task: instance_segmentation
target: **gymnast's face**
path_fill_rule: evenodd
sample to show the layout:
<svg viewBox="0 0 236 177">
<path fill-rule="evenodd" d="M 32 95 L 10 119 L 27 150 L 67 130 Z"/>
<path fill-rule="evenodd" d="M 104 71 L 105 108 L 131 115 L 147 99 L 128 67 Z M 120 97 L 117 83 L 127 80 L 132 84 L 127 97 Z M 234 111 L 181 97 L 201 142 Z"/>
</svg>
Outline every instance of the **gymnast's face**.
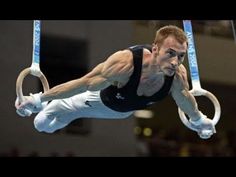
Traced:
<svg viewBox="0 0 236 177">
<path fill-rule="evenodd" d="M 153 47 L 154 56 L 156 60 L 158 65 L 159 65 L 160 69 L 165 75 L 170 76 L 174 75 L 179 65 L 183 63 L 186 54 L 187 48 L 187 43 L 185 42 L 182 44 L 177 41 L 174 36 L 168 36 L 163 42 L 163 44 L 158 47 L 155 43 Z"/>
</svg>

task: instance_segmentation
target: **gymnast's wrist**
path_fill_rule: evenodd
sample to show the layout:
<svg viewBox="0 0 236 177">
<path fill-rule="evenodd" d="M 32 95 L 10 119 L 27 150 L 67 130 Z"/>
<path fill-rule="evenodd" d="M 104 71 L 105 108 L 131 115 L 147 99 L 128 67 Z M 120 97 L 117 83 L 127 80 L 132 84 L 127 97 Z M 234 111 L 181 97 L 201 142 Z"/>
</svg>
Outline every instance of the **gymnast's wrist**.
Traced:
<svg viewBox="0 0 236 177">
<path fill-rule="evenodd" d="M 40 98 L 42 94 L 42 92 L 41 92 L 34 94 L 30 93 L 30 95 L 33 99 L 33 104 L 34 104 L 36 108 L 41 108 L 42 106 L 41 98 Z"/>
<path fill-rule="evenodd" d="M 189 120 L 192 124 L 197 126 L 202 124 L 204 120 L 205 117 L 207 117 L 203 114 L 201 113 L 203 112 L 199 111 L 198 114 L 199 115 L 193 118 L 189 118 L 191 119 Z"/>
</svg>

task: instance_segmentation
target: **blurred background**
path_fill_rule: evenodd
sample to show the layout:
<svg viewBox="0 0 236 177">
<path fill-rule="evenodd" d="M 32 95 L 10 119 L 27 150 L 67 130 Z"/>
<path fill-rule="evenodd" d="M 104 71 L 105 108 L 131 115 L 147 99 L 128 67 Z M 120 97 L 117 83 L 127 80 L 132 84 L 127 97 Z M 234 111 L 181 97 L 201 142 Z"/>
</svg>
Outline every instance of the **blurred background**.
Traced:
<svg viewBox="0 0 236 177">
<path fill-rule="evenodd" d="M 92 119 L 88 118 L 78 119 L 63 129 L 51 134 L 37 132 L 33 125 L 34 115 L 28 118 L 23 118 L 16 115 L 14 104 L 16 96 L 15 91 L 15 83 L 18 75 L 22 70 L 31 65 L 32 57 L 33 20 L 0 20 L 0 72 L 2 76 L 0 108 L 0 157 L 74 157 L 81 156 L 86 157 L 90 156 L 97 157 L 137 157 L 141 156 L 148 157 L 158 156 L 183 157 L 199 156 L 203 157 L 220 156 L 227 157 L 236 155 L 236 126 L 234 118 L 234 113 L 236 102 L 235 98 L 236 80 L 236 44 L 233 31 L 234 21 L 230 20 L 216 20 L 206 21 L 193 20 L 192 22 L 200 76 L 202 88 L 210 91 L 218 98 L 222 109 L 222 116 L 216 127 L 217 133 L 207 140 L 200 139 L 196 133 L 184 126 L 179 117 L 176 105 L 171 96 L 145 110 L 136 111 L 134 115 L 126 119 L 118 120 Z M 51 87 L 70 80 L 81 77 L 98 64 L 106 59 L 112 53 L 136 44 L 152 44 L 156 30 L 165 25 L 176 25 L 182 28 L 182 20 L 109 20 L 81 20 L 42 20 L 41 39 L 41 55 L 40 66 L 42 71 L 46 76 Z M 23 91 L 25 95 L 38 92 L 42 90 L 41 82 L 35 77 L 29 76 L 24 80 Z M 200 110 L 209 117 L 214 117 L 214 106 L 206 97 L 196 97 Z M 187 57 L 184 63 L 189 72 Z M 188 72 L 190 87 L 191 85 L 190 75 Z"/>
</svg>

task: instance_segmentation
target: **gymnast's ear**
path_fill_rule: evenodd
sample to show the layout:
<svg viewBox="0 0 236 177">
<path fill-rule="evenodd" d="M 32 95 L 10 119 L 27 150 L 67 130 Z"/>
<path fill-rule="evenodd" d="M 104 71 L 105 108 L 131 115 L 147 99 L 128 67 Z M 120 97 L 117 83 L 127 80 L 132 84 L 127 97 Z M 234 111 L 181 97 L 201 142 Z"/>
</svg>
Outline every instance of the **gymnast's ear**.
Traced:
<svg viewBox="0 0 236 177">
<path fill-rule="evenodd" d="M 152 51 L 158 51 L 158 47 L 159 48 L 157 44 L 153 43 L 152 46 Z"/>
<path fill-rule="evenodd" d="M 156 46 L 158 45 L 153 43 L 152 48 L 152 53 L 157 54 L 158 54 L 159 48 L 160 47 Z"/>
</svg>

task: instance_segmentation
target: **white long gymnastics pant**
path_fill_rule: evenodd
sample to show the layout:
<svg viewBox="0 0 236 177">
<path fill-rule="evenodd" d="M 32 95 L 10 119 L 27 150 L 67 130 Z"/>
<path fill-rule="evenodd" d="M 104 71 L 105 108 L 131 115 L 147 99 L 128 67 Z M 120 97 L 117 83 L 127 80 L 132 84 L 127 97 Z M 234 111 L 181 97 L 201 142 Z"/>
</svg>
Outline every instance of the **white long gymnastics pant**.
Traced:
<svg viewBox="0 0 236 177">
<path fill-rule="evenodd" d="M 95 118 L 116 119 L 120 119 L 129 117 L 133 112 L 118 112 L 111 109 L 104 105 L 100 97 L 100 91 L 95 91 L 93 92 L 89 91 L 85 92 L 66 99 L 54 100 L 47 105 L 42 111 L 38 113 L 34 120 L 34 125 L 36 129 L 40 132 L 44 132 L 51 133 L 66 126 L 74 120 L 78 118 Z"/>
</svg>

